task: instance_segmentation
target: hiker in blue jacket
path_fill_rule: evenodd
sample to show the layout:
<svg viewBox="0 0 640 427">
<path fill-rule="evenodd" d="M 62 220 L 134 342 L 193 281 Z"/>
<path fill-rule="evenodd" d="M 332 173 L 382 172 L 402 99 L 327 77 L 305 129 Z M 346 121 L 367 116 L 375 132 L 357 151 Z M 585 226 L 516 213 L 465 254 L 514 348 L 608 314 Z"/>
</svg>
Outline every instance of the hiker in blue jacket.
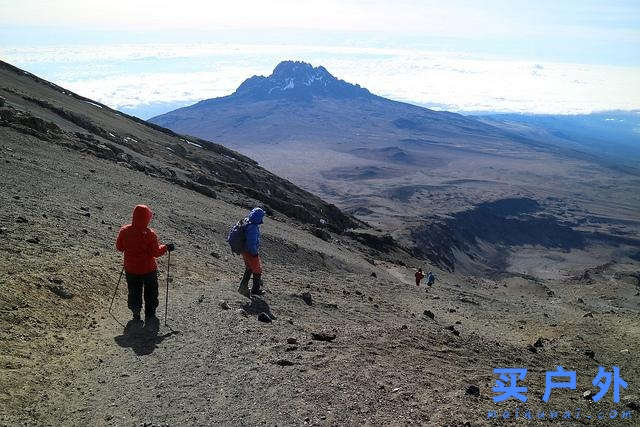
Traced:
<svg viewBox="0 0 640 427">
<path fill-rule="evenodd" d="M 253 282 L 251 294 L 258 295 L 262 295 L 263 291 L 261 288 L 263 284 L 261 278 L 262 270 L 261 261 L 259 256 L 260 240 L 260 224 L 262 224 L 265 213 L 263 209 L 256 207 L 249 214 L 246 220 L 245 231 L 245 244 L 242 253 L 245 265 L 245 272 L 237 292 L 243 295 L 249 297 L 248 282 L 253 274 Z"/>
<path fill-rule="evenodd" d="M 427 275 L 427 284 L 430 288 L 435 282 L 436 277 L 435 276 L 430 270 Z"/>
</svg>

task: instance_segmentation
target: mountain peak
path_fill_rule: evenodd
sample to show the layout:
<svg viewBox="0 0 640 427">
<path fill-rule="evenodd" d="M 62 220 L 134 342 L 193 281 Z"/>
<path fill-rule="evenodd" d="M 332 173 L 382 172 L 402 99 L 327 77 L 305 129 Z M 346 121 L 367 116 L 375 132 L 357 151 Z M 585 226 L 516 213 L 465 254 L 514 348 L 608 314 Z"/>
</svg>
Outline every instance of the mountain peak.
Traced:
<svg viewBox="0 0 640 427">
<path fill-rule="evenodd" d="M 233 95 L 237 97 L 247 97 L 255 100 L 278 99 L 287 99 L 310 100 L 316 97 L 347 98 L 368 97 L 372 96 L 368 90 L 336 78 L 322 66 L 314 67 L 310 64 L 305 62 L 287 60 L 279 63 L 268 77 L 260 76 L 254 76 L 246 80 L 241 84 Z"/>
<path fill-rule="evenodd" d="M 289 76 L 294 75 L 300 73 L 304 73 L 311 74 L 318 70 L 322 69 L 326 73 L 328 74 L 324 68 L 324 67 L 314 67 L 310 64 L 302 61 L 297 61 L 287 60 L 279 63 L 274 69 L 271 76 Z"/>
</svg>

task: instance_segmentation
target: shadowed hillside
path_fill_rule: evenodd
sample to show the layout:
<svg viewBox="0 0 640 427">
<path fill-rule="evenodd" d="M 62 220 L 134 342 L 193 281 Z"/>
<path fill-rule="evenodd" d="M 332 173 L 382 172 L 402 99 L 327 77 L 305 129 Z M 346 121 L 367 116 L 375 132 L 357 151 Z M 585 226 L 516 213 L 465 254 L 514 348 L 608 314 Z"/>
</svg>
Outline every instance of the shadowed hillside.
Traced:
<svg viewBox="0 0 640 427">
<path fill-rule="evenodd" d="M 171 131 L 127 115 L 75 94 L 0 61 L 0 74 L 2 81 L 0 92 L 4 99 L 0 115 L 4 125 L 22 133 L 35 136 L 66 147 L 113 161 L 122 166 L 164 179 L 213 198 L 217 197 L 247 207 L 260 202 L 270 212 L 275 211 L 309 224 L 325 226 L 336 232 L 363 225 L 330 204 L 261 168 L 254 160 L 221 146 L 198 138 L 179 135 Z"/>
</svg>

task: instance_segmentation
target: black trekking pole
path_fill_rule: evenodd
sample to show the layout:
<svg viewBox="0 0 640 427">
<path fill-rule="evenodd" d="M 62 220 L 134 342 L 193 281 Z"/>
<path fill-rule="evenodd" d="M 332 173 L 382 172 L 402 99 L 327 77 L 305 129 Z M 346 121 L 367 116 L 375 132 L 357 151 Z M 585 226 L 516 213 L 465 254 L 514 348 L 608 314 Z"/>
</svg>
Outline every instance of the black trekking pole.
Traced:
<svg viewBox="0 0 640 427">
<path fill-rule="evenodd" d="M 123 270 L 121 270 L 117 284 L 110 304 L 109 310 L 109 314 L 116 322 L 122 326 L 125 326 L 113 315 L 112 311 L 112 307 L 114 303 L 115 298 L 117 294 L 120 282 L 124 272 L 124 265 L 122 269 Z"/>
<path fill-rule="evenodd" d="M 124 271 L 124 267 L 123 267 L 120 273 L 118 281 L 112 298 L 109 309 L 109 314 L 111 314 L 112 307 L 119 287 L 119 284 L 121 281 L 122 276 Z"/>
<path fill-rule="evenodd" d="M 170 264 L 170 257 L 171 251 L 168 251 L 167 273 L 166 287 L 165 302 L 165 310 L 164 325 L 167 326 L 167 320 L 168 300 L 169 284 Z"/>
</svg>

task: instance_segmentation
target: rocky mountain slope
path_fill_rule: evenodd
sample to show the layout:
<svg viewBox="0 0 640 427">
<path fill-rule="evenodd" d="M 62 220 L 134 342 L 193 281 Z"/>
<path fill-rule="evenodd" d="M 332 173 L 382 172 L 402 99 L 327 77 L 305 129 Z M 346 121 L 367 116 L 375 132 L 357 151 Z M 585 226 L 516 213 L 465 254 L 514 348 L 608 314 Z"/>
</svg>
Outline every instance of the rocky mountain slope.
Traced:
<svg viewBox="0 0 640 427">
<path fill-rule="evenodd" d="M 343 214 L 334 206 L 327 204 L 317 197 L 266 171 L 249 158 L 222 146 L 196 138 L 179 135 L 171 131 L 140 120 L 73 93 L 0 61 L 0 75 L 2 79 L 0 94 L 3 99 L 0 115 L 3 125 L 20 132 L 83 152 L 87 152 L 149 175 L 159 177 L 213 198 L 220 197 L 230 202 L 250 206 L 258 202 L 264 205 L 269 212 L 276 211 L 309 224 L 326 227 L 337 232 L 363 225 Z"/>
<path fill-rule="evenodd" d="M 636 425 L 639 401 L 640 284 L 634 259 L 598 265 L 561 280 L 522 276 L 472 277 L 441 271 L 407 254 L 370 230 L 364 233 L 331 231 L 275 208 L 262 227 L 266 295 L 248 300 L 235 292 L 242 269 L 241 261 L 229 253 L 224 239 L 229 226 L 245 214 L 254 196 L 226 170 L 230 162 L 239 161 L 245 171 L 253 162 L 222 147 L 199 148 L 200 141 L 175 135 L 132 121 L 124 116 L 7 66 L 2 69 L 3 120 L 0 124 L 0 285 L 0 425 L 209 425 L 213 424 L 344 425 L 364 424 L 495 425 L 486 415 L 491 411 L 518 410 L 572 412 L 573 420 L 562 419 L 563 425 L 583 425 L 591 417 L 610 417 L 599 424 Z M 168 318 L 156 329 L 130 323 L 123 282 L 114 301 L 113 318 L 107 311 L 120 274 L 121 256 L 113 250 L 117 228 L 130 220 L 131 208 L 138 203 L 148 203 L 156 213 L 152 224 L 162 242 L 176 242 L 168 275 L 168 257 L 159 258 L 162 303 L 168 287 Z M 496 367 L 527 367 L 528 402 L 493 403 Z M 590 384 L 599 366 L 617 366 L 629 386 L 614 404 L 610 393 L 597 403 L 591 399 L 597 389 Z M 217 196 L 194 190 L 190 173 L 202 163 L 176 154 L 178 145 L 211 161 L 211 168 L 225 177 L 212 188 Z M 543 403 L 544 373 L 560 364 L 577 372 L 577 390 L 554 390 L 550 403 Z M 302 197 L 303 192 L 256 167 L 237 179 L 270 179 L 271 190 Z M 416 266 L 433 269 L 439 278 L 433 288 L 415 287 L 412 274 Z M 102 154 L 101 144 L 128 154 L 118 159 Z M 509 206 L 487 206 L 492 214 L 508 212 Z M 175 171 L 178 180 L 160 172 L 164 167 Z M 536 208 L 529 202 L 519 202 L 527 212 Z M 526 424 L 547 424 L 548 420 L 532 420 Z"/>
</svg>

